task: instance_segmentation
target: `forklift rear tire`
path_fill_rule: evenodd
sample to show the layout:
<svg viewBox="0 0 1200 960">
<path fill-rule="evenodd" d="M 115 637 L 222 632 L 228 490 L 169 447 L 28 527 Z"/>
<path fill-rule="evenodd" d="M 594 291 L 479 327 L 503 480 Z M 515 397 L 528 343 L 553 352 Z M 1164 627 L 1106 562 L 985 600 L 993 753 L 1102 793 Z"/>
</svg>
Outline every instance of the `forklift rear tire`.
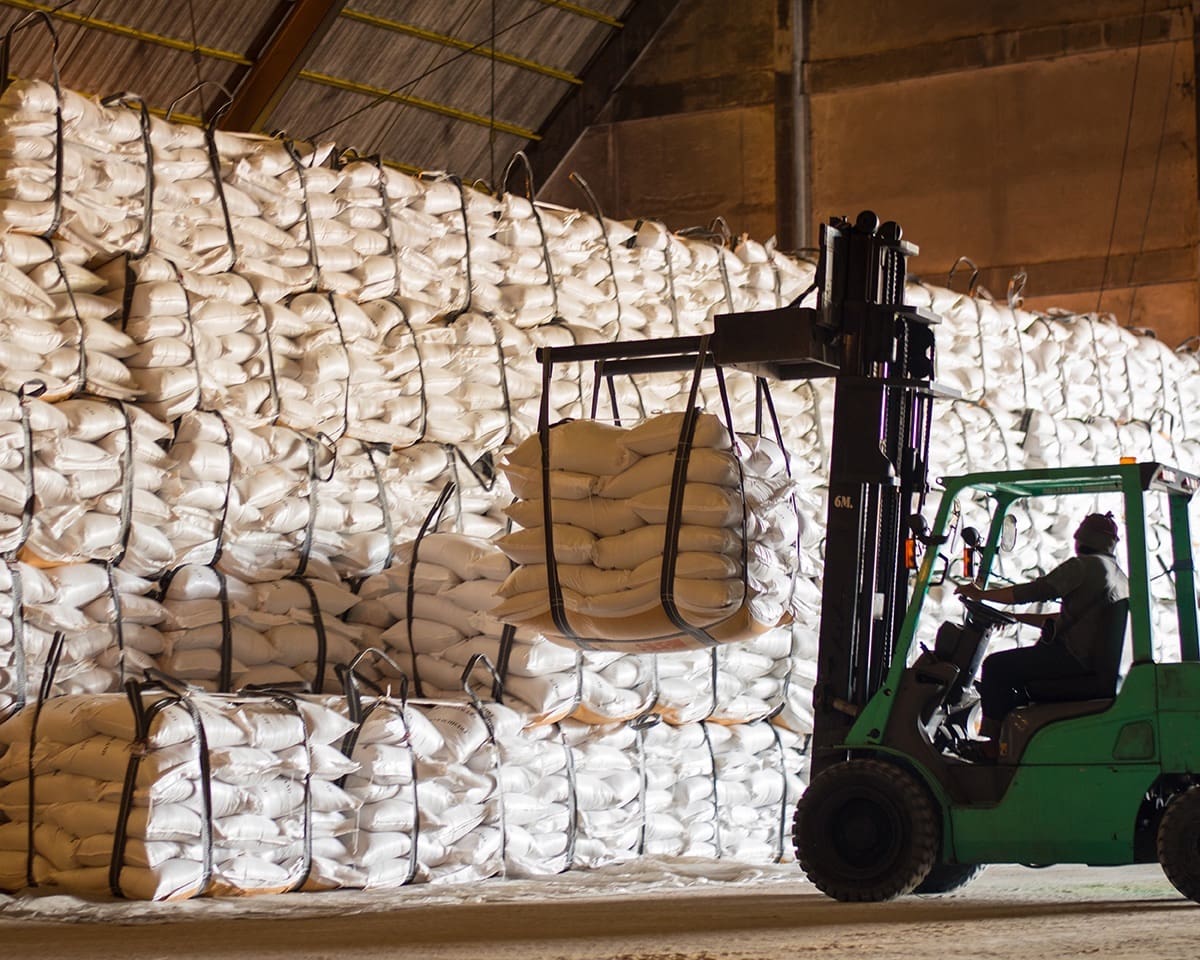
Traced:
<svg viewBox="0 0 1200 960">
<path fill-rule="evenodd" d="M 793 838 L 798 862 L 812 883 L 829 896 L 840 901 L 886 901 L 912 892 L 926 879 L 935 863 L 939 846 L 940 820 L 928 791 L 913 775 L 896 765 L 870 759 L 851 759 L 827 768 L 814 779 L 798 803 L 793 824 Z"/>
<path fill-rule="evenodd" d="M 986 865 L 982 864 L 956 864 L 936 863 L 927 876 L 914 890 L 914 894 L 941 894 L 953 892 L 967 885 L 982 873 Z"/>
<path fill-rule="evenodd" d="M 1200 902 L 1200 787 L 1194 787 L 1173 798 L 1164 811 L 1157 834 L 1157 851 L 1160 864 L 1167 878 L 1180 893 L 1193 901 Z"/>
</svg>

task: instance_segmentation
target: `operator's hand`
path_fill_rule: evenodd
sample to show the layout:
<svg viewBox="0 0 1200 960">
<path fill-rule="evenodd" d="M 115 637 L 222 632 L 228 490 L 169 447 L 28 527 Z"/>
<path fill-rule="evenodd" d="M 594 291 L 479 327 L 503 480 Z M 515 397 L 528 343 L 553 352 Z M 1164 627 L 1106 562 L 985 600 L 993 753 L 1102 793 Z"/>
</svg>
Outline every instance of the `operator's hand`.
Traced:
<svg viewBox="0 0 1200 960">
<path fill-rule="evenodd" d="M 981 600 L 983 591 L 974 581 L 967 581 L 962 583 L 958 584 L 955 591 L 956 595 L 963 597 L 970 600 Z"/>
</svg>

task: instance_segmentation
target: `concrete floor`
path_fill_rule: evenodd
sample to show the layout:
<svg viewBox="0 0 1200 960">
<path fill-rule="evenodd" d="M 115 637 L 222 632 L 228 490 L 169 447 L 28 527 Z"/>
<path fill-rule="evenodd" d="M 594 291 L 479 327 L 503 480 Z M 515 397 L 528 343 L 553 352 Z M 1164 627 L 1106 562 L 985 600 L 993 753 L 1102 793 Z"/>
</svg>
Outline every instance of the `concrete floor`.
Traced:
<svg viewBox="0 0 1200 960">
<path fill-rule="evenodd" d="M 496 881 L 462 886 L 414 887 L 389 893 L 352 892 L 168 904 L 93 903 L 60 896 L 0 898 L 0 958 L 39 960 L 196 960 L 220 957 L 304 960 L 481 957 L 518 960 L 745 960 L 802 957 L 896 960 L 956 956 L 1034 960 L 1083 957 L 1195 960 L 1200 942 L 1200 907 L 1179 897 L 1156 867 L 1105 868 L 1057 867 L 1044 870 L 995 866 L 959 894 L 872 905 L 833 904 L 796 875 L 795 866 L 759 869 L 714 865 L 651 864 L 568 876 L 551 881 Z"/>
</svg>

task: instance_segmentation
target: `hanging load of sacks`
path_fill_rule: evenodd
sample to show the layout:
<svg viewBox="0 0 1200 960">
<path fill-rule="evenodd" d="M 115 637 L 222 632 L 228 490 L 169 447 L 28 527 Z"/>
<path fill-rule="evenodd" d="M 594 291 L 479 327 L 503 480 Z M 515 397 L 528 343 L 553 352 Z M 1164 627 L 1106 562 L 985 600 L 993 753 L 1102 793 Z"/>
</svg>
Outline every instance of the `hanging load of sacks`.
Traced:
<svg viewBox="0 0 1200 960">
<path fill-rule="evenodd" d="M 630 428 L 591 419 L 540 424 L 538 433 L 521 443 L 501 465 L 517 499 L 507 513 L 522 528 L 499 539 L 498 544 L 518 566 L 498 591 L 505 601 L 490 611 L 496 617 L 586 649 L 665 652 L 746 640 L 790 623 L 800 559 L 800 518 L 778 422 L 774 437 L 736 433 L 733 424 L 696 407 L 703 362 L 698 364 L 685 412 L 653 416 Z M 716 370 L 724 410 L 730 410 L 723 373 Z"/>
</svg>

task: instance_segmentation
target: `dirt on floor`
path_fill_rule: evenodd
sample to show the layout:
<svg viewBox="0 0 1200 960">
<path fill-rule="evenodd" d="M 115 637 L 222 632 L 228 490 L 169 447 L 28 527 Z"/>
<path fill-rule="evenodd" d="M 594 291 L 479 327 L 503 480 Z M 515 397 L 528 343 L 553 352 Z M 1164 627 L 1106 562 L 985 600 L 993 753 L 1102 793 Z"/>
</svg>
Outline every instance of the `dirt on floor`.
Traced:
<svg viewBox="0 0 1200 960">
<path fill-rule="evenodd" d="M 908 960 L 961 956 L 1037 960 L 1095 956 L 1110 960 L 1193 960 L 1200 955 L 1200 907 L 1180 897 L 1155 866 L 1112 868 L 1054 867 L 1041 870 L 1009 866 L 993 867 L 959 893 L 865 905 L 833 903 L 804 881 L 794 865 L 755 869 L 720 863 L 650 862 L 541 880 L 494 880 L 474 884 L 414 887 L 385 892 L 343 892 L 171 903 L 92 902 L 56 895 L 0 897 L 0 957 L 4 960 L 197 960 L 227 956 L 258 960 L 395 960 L 399 958 L 497 958 L 501 960 L 750 960 L 803 957 Z"/>
</svg>

